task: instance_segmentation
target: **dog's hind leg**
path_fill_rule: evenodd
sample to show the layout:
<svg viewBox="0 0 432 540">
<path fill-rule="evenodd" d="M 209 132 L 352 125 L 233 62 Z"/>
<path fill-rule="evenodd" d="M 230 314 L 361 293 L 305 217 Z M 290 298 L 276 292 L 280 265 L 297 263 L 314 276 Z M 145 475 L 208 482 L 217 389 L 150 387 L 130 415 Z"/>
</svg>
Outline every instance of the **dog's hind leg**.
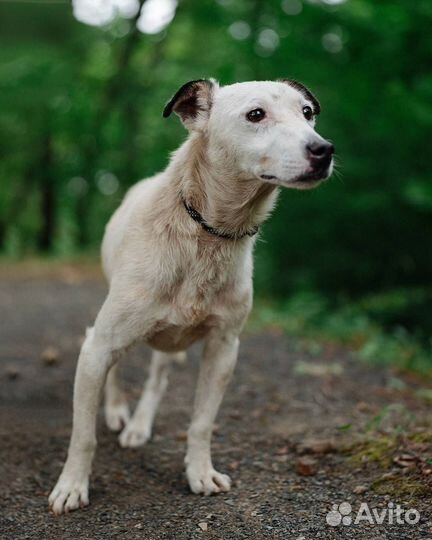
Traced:
<svg viewBox="0 0 432 540">
<path fill-rule="evenodd" d="M 152 356 L 148 378 L 146 382 L 141 396 L 133 415 L 119 436 L 119 441 L 121 446 L 134 448 L 145 444 L 151 438 L 153 422 L 159 405 L 168 384 L 168 376 L 173 360 L 181 361 L 184 357 L 185 353 L 166 353 L 154 350 Z"/>
<path fill-rule="evenodd" d="M 111 431 L 120 431 L 126 425 L 130 418 L 129 408 L 125 394 L 120 384 L 118 376 L 118 366 L 116 363 L 110 370 L 108 374 L 105 386 L 105 398 L 104 411 L 106 424 Z"/>
</svg>

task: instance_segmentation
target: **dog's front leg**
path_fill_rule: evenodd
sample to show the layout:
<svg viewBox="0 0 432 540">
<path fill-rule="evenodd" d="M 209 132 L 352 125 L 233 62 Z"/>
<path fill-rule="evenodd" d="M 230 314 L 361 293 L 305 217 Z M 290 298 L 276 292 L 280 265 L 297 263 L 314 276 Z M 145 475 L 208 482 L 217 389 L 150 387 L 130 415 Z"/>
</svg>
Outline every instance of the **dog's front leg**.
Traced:
<svg viewBox="0 0 432 540">
<path fill-rule="evenodd" d="M 73 429 L 66 462 L 56 485 L 49 497 L 50 506 L 56 515 L 76 509 L 89 504 L 88 489 L 91 466 L 96 446 L 96 416 L 101 393 L 107 372 L 113 361 L 113 352 L 111 347 L 107 345 L 107 341 L 98 335 L 97 331 L 92 328 L 88 332 L 79 357 L 75 379 L 74 392 Z"/>
<path fill-rule="evenodd" d="M 217 332 L 211 334 L 207 340 L 200 369 L 192 419 L 188 434 L 188 446 L 185 460 L 186 466 L 186 472 L 190 488 L 195 493 L 202 493 L 206 495 L 230 490 L 230 479 L 227 475 L 219 473 L 213 467 L 211 456 L 211 436 L 215 419 L 227 385 L 230 379 L 236 363 L 239 341 L 237 335 Z"/>
</svg>

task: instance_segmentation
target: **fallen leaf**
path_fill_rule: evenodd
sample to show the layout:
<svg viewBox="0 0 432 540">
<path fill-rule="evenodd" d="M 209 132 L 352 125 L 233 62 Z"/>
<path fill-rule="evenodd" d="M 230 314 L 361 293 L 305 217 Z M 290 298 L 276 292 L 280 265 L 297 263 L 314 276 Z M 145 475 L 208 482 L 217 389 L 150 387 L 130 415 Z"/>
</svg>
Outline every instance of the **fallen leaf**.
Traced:
<svg viewBox="0 0 432 540">
<path fill-rule="evenodd" d="M 18 379 L 21 375 L 21 373 L 19 369 L 14 366 L 10 366 L 6 368 L 5 373 L 8 379 L 13 380 L 14 380 Z"/>
<path fill-rule="evenodd" d="M 304 375 L 317 376 L 317 377 L 333 375 L 334 376 L 340 376 L 343 372 L 343 366 L 338 363 L 331 363 L 327 364 L 314 362 L 298 361 L 294 367 L 294 373 L 298 375 Z"/>
<path fill-rule="evenodd" d="M 411 469 L 416 467 L 417 458 L 409 454 L 402 454 L 393 458 L 393 462 L 400 467 L 405 468 L 409 468 Z"/>
<path fill-rule="evenodd" d="M 359 412 L 363 412 L 367 413 L 372 411 L 370 410 L 373 410 L 373 407 L 369 404 L 363 401 L 361 401 L 356 404 L 356 407 Z"/>
<path fill-rule="evenodd" d="M 318 470 L 318 466 L 317 461 L 309 457 L 305 457 L 298 460 L 296 464 L 296 471 L 298 475 L 305 476 L 312 476 L 316 474 Z"/>
<path fill-rule="evenodd" d="M 321 440 L 315 439 L 310 439 L 304 441 L 298 445 L 297 450 L 298 454 L 326 454 L 335 451 L 336 447 L 334 441 L 330 439 L 324 440 L 326 439 Z"/>
<path fill-rule="evenodd" d="M 208 526 L 207 522 L 200 522 L 198 525 L 199 528 L 203 531 L 207 531 L 208 527 Z"/>
<path fill-rule="evenodd" d="M 60 352 L 58 348 L 54 346 L 47 346 L 49 347 L 45 348 L 41 354 L 41 359 L 45 366 L 52 366 L 57 365 L 59 361 L 61 356 Z"/>
</svg>

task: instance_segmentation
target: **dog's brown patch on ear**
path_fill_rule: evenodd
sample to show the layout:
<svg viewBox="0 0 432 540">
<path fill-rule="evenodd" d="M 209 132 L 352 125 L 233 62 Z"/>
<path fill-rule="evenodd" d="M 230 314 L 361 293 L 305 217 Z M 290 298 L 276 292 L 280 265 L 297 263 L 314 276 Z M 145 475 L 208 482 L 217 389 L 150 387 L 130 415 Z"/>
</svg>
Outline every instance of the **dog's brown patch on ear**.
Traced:
<svg viewBox="0 0 432 540">
<path fill-rule="evenodd" d="M 292 87 L 298 91 L 307 99 L 312 103 L 313 107 L 313 114 L 316 115 L 320 114 L 321 109 L 320 104 L 318 100 L 306 86 L 299 82 L 294 80 L 284 79 L 279 79 L 278 82 L 282 82 L 287 84 Z"/>
<path fill-rule="evenodd" d="M 183 120 L 186 118 L 195 118 L 200 111 L 209 110 L 211 106 L 211 91 L 213 84 L 211 81 L 204 79 L 199 79 L 184 84 L 174 95 L 164 108 L 163 115 L 164 118 L 168 117 L 174 110 Z M 202 105 L 207 101 L 208 106 L 206 108 Z"/>
</svg>

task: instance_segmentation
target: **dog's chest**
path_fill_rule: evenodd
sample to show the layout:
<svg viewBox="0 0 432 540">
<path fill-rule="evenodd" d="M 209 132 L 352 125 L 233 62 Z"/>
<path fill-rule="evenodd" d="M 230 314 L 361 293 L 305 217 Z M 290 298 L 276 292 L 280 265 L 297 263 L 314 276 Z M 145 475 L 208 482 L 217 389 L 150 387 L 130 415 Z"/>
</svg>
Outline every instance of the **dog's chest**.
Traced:
<svg viewBox="0 0 432 540">
<path fill-rule="evenodd" d="M 239 312 L 243 309 L 249 297 L 250 287 L 242 268 L 244 263 L 242 259 L 234 261 L 223 254 L 213 251 L 213 256 L 195 257 L 171 269 L 170 279 L 165 281 L 166 286 L 161 299 L 162 310 L 148 341 L 149 345 L 162 350 L 180 350 L 185 348 L 195 341 L 205 336 L 212 328 L 230 325 L 230 321 L 236 320 L 240 317 Z"/>
<path fill-rule="evenodd" d="M 237 283 L 237 273 L 229 262 L 224 260 L 212 260 L 208 256 L 204 260 L 196 259 L 193 263 L 178 269 L 177 279 L 174 280 L 166 298 L 169 309 L 169 318 L 175 324 L 194 326 L 203 322 L 206 318 L 217 315 L 223 305 L 227 294 L 235 294 Z"/>
</svg>

